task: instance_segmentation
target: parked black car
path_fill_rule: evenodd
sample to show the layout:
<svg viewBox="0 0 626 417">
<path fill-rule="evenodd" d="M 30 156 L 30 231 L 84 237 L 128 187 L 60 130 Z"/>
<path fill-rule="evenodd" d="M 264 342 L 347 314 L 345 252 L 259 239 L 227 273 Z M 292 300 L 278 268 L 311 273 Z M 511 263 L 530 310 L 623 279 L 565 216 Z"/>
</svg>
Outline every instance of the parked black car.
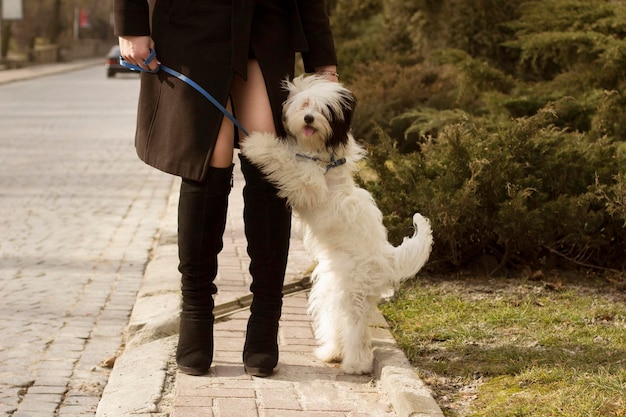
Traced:
<svg viewBox="0 0 626 417">
<path fill-rule="evenodd" d="M 107 54 L 105 67 L 107 72 L 107 77 L 112 78 L 118 73 L 129 73 L 133 71 L 126 67 L 125 67 L 120 64 L 120 49 L 118 45 L 112 47 L 108 54 Z"/>
</svg>

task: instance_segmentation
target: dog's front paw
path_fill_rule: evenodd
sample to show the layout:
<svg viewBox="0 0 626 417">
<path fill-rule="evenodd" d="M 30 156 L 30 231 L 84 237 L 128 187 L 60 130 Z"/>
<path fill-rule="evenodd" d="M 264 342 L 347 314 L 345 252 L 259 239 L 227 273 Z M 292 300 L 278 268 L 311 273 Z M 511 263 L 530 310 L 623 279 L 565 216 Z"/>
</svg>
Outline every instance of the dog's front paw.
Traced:
<svg viewBox="0 0 626 417">
<path fill-rule="evenodd" d="M 265 132 L 253 132 L 241 145 L 241 154 L 254 164 L 262 168 L 268 167 L 270 171 L 277 168 L 272 166 L 272 165 L 276 163 L 276 148 L 279 147 L 279 139 L 272 134 Z"/>
</svg>

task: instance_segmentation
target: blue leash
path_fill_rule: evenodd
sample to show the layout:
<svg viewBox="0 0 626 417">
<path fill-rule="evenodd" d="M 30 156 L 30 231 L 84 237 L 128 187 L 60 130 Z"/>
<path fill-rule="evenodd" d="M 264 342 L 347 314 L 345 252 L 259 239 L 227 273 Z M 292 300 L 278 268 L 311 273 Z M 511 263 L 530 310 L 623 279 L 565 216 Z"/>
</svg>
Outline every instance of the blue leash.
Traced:
<svg viewBox="0 0 626 417">
<path fill-rule="evenodd" d="M 147 70 L 139 66 L 128 63 L 121 56 L 119 59 L 121 65 L 135 71 L 152 73 L 156 73 L 161 70 L 181 80 L 199 92 L 222 112 L 238 129 L 246 135 L 250 135 L 236 119 L 233 115 L 202 87 L 191 79 L 183 74 L 168 67 L 161 64 L 156 70 Z M 143 63 L 147 65 L 155 58 L 156 53 L 152 48 L 149 56 Z"/>
</svg>

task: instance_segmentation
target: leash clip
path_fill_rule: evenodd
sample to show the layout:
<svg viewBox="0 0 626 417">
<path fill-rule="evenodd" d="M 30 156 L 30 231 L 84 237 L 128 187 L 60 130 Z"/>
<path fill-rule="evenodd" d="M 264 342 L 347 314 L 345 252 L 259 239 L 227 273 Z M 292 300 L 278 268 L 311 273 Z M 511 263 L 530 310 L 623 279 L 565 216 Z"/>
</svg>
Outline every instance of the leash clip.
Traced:
<svg viewBox="0 0 626 417">
<path fill-rule="evenodd" d="M 331 158 L 330 162 L 326 167 L 326 172 L 327 172 L 332 168 L 334 168 L 344 164 L 347 162 L 345 157 L 337 160 L 335 160 L 334 154 L 331 154 Z"/>
</svg>

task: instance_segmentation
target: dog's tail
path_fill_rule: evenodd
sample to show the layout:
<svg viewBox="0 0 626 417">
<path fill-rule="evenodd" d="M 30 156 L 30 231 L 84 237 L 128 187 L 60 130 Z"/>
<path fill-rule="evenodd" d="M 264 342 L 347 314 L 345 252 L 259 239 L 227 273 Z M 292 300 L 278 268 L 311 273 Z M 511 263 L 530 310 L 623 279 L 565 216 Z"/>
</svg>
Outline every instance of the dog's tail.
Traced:
<svg viewBox="0 0 626 417">
<path fill-rule="evenodd" d="M 413 222 L 415 231 L 412 237 L 405 237 L 401 245 L 395 248 L 394 255 L 395 266 L 393 275 L 394 286 L 409 278 L 414 277 L 424 265 L 429 258 L 433 242 L 432 231 L 429 220 L 417 212 L 413 217 Z"/>
</svg>

